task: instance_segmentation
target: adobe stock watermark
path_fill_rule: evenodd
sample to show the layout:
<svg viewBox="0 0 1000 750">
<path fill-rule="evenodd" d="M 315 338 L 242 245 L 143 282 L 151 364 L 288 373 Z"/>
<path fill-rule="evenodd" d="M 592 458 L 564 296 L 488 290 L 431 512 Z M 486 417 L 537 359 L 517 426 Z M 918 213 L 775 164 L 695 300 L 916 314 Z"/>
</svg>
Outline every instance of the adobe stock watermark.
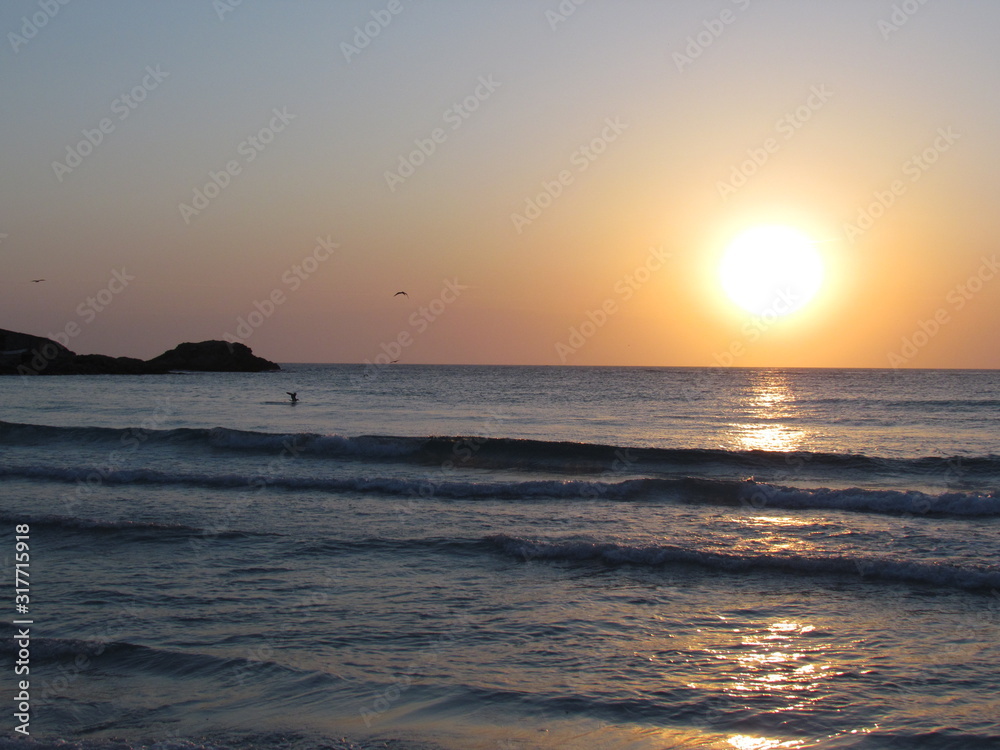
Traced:
<svg viewBox="0 0 1000 750">
<path fill-rule="evenodd" d="M 348 64 L 372 43 L 375 38 L 392 23 L 395 17 L 404 11 L 404 6 L 400 0 L 390 0 L 383 9 L 369 11 L 371 19 L 360 25 L 354 27 L 353 44 L 341 41 L 340 48 Z"/>
<path fill-rule="evenodd" d="M 682 72 L 704 53 L 725 31 L 730 24 L 734 23 L 738 16 L 731 8 L 725 8 L 716 17 L 703 21 L 704 28 L 696 34 L 687 37 L 687 43 L 683 52 L 673 52 L 672 58 L 679 72 Z M 731 0 L 732 4 L 736 6 L 740 12 L 746 11 L 751 4 L 751 0 Z"/>
<path fill-rule="evenodd" d="M 106 285 L 94 294 L 87 297 L 75 308 L 76 315 L 83 319 L 83 325 L 74 320 L 68 321 L 61 331 L 48 334 L 47 338 L 67 348 L 71 340 L 80 334 L 85 326 L 89 325 L 106 309 L 114 302 L 115 297 L 123 292 L 136 277 L 127 273 L 126 268 L 112 270 L 111 275 Z M 19 365 L 17 371 L 19 375 L 25 376 L 38 375 L 46 369 L 51 362 L 60 356 L 60 350 L 49 343 L 41 346 L 31 352 L 34 356 L 29 363 Z"/>
<path fill-rule="evenodd" d="M 144 75 L 138 84 L 112 101 L 110 105 L 111 114 L 116 115 L 115 121 L 110 117 L 101 118 L 94 129 L 85 129 L 81 131 L 84 137 L 74 145 L 67 145 L 65 160 L 61 162 L 57 160 L 52 162 L 52 167 L 58 182 L 62 183 L 67 175 L 71 173 L 105 141 L 105 137 L 115 131 L 116 123 L 126 120 L 131 114 L 170 74 L 161 70 L 160 65 L 146 66 Z"/>
<path fill-rule="evenodd" d="M 296 292 L 319 268 L 321 264 L 327 261 L 331 256 L 333 251 L 340 247 L 329 236 L 325 238 L 320 236 L 315 237 L 317 243 L 310 254 L 305 256 L 299 263 L 294 264 L 284 271 L 280 277 L 283 286 L 277 286 L 262 300 L 254 300 L 253 309 L 244 316 L 239 316 L 236 320 L 236 334 L 225 332 L 222 338 L 231 345 L 235 343 L 245 343 L 288 299 L 285 289 L 292 293 Z"/>
<path fill-rule="evenodd" d="M 281 465 L 290 459 L 297 460 L 305 450 L 302 435 L 287 436 L 282 442 L 282 447 L 279 453 L 269 460 L 266 465 L 262 465 L 259 473 L 248 475 L 246 489 L 236 497 L 228 501 L 224 511 L 214 517 L 212 522 L 202 529 L 201 534 L 189 540 L 189 546 L 193 553 L 208 555 L 207 547 L 221 535 L 233 530 L 233 525 L 241 515 L 246 515 L 261 499 L 261 495 L 267 491 Z"/>
<path fill-rule="evenodd" d="M 462 466 L 468 465 L 488 442 L 502 434 L 502 426 L 511 419 L 510 415 L 490 409 L 475 436 L 464 437 L 452 444 L 449 456 L 442 461 L 436 471 L 440 479 L 430 473 L 416 485 L 407 488 L 407 501 L 393 505 L 399 521 L 404 522 L 408 520 L 405 516 L 421 512 L 426 506 L 421 504 L 436 497 L 440 489 L 455 472 Z"/>
<path fill-rule="evenodd" d="M 786 142 L 792 139 L 832 97 L 834 93 L 824 84 L 811 86 L 810 93 L 804 102 L 792 111 L 787 112 L 775 122 L 774 128 L 781 140 L 776 137 L 769 137 L 758 147 L 747 149 L 747 159 L 732 167 L 728 181 L 717 181 L 717 188 L 722 199 L 727 200 L 748 182 Z"/>
<path fill-rule="evenodd" d="M 242 0 L 213 0 L 212 6 L 215 11 L 220 22 L 225 22 L 225 16 L 233 12 L 242 4 Z"/>
<path fill-rule="evenodd" d="M 903 2 L 892 5 L 892 12 L 888 19 L 880 19 L 877 23 L 877 27 L 881 33 L 883 40 L 888 40 L 892 34 L 899 31 L 929 0 L 903 0 Z"/>
<path fill-rule="evenodd" d="M 906 193 L 910 185 L 918 182 L 961 137 L 960 133 L 954 132 L 950 125 L 946 128 L 939 128 L 932 144 L 903 163 L 902 168 L 903 175 L 909 177 L 909 182 L 899 179 L 894 180 L 885 190 L 878 190 L 873 193 L 874 200 L 867 205 L 858 209 L 857 218 L 854 224 L 844 223 L 844 229 L 847 239 L 853 244 L 857 238 L 864 234 L 895 204 L 897 199 Z"/>
<path fill-rule="evenodd" d="M 211 201 L 218 197 L 224 189 L 230 185 L 233 178 L 241 174 L 244 166 L 254 161 L 274 140 L 277 134 L 283 132 L 291 121 L 298 117 L 294 114 L 288 113 L 286 106 L 279 109 L 274 107 L 269 123 L 242 141 L 236 148 L 237 153 L 243 160 L 234 159 L 227 161 L 222 169 L 208 172 L 208 181 L 201 186 L 193 189 L 191 203 L 180 202 L 177 207 L 186 226 L 210 205 Z"/>
<path fill-rule="evenodd" d="M 119 606 L 116 613 L 107 612 L 100 620 L 100 629 L 96 637 L 76 641 L 72 659 L 66 658 L 46 668 L 35 705 L 40 714 L 57 702 L 58 698 L 66 695 L 72 684 L 78 680 L 81 674 L 98 665 L 100 658 L 112 643 L 127 636 L 128 632 L 138 629 L 145 620 L 133 601 Z"/>
<path fill-rule="evenodd" d="M 628 128 L 630 124 L 621 122 L 618 117 L 607 117 L 602 131 L 586 143 L 579 146 L 570 156 L 569 163 L 575 170 L 568 168 L 559 171 L 553 179 L 541 181 L 542 191 L 524 199 L 524 207 L 521 212 L 511 212 L 510 218 L 517 233 L 521 234 L 526 226 L 530 225 L 541 216 L 543 211 L 552 205 L 554 201 L 563 195 L 566 188 L 574 183 L 577 175 L 587 170 L 594 161 L 607 151 L 609 145 L 618 139 Z"/>
<path fill-rule="evenodd" d="M 891 368 L 898 368 L 915 358 L 920 352 L 925 347 L 953 320 L 953 313 L 960 311 L 994 279 L 1000 270 L 1000 261 L 995 253 L 990 257 L 982 256 L 979 267 L 966 280 L 952 287 L 944 297 L 945 304 L 941 306 L 928 318 L 920 320 L 915 328 L 909 335 L 902 337 L 899 349 L 886 353 Z"/>
<path fill-rule="evenodd" d="M 443 651 L 457 638 L 456 632 L 460 626 L 469 630 L 474 624 L 472 617 L 460 613 L 447 631 L 437 636 L 435 641 L 426 648 L 421 650 L 416 658 L 411 661 L 404 670 L 395 674 L 395 678 L 388 687 L 372 694 L 371 700 L 359 710 L 359 717 L 363 719 L 367 728 L 371 728 L 375 721 L 401 699 L 412 684 L 414 675 L 431 666 L 437 666 L 444 655 Z"/>
<path fill-rule="evenodd" d="M 310 609 L 327 604 L 333 597 L 330 592 L 336 593 L 344 578 L 343 570 L 339 566 L 328 573 L 324 573 L 321 579 L 325 582 L 322 587 L 314 587 L 311 592 L 304 593 L 295 601 L 291 602 L 289 609 L 293 611 L 298 610 L 304 614 L 308 613 Z M 243 663 L 234 666 L 232 671 L 238 686 L 244 686 L 248 678 L 256 667 L 264 666 L 272 659 L 280 645 L 275 637 L 265 635 L 263 643 L 255 648 L 248 648 Z"/>
<path fill-rule="evenodd" d="M 457 278 L 444 280 L 442 289 L 438 296 L 425 305 L 422 305 L 408 317 L 409 328 L 402 329 L 394 339 L 380 344 L 380 353 L 372 359 L 364 359 L 365 367 L 361 376 L 352 376 L 352 382 L 359 384 L 362 378 L 368 378 L 379 373 L 381 369 L 398 360 L 404 351 L 414 344 L 416 337 L 424 334 L 431 324 L 438 320 L 469 286 L 461 284 Z"/>
<path fill-rule="evenodd" d="M 67 513 L 73 513 L 86 496 L 96 492 L 118 472 L 126 468 L 134 453 L 150 439 L 153 432 L 159 429 L 174 416 L 175 410 L 169 397 L 163 399 L 152 414 L 141 421 L 139 426 L 122 430 L 119 442 L 120 448 L 112 449 L 107 455 L 104 464 L 91 469 L 83 476 L 76 478 L 76 489 L 71 493 L 66 493 L 60 498 Z"/>
<path fill-rule="evenodd" d="M 742 339 L 734 339 L 724 351 L 715 353 L 714 358 L 719 367 L 729 367 L 733 365 L 736 359 L 743 356 L 747 351 L 745 343 L 754 343 L 781 318 L 796 309 L 801 301 L 793 289 L 788 289 L 779 289 L 775 294 L 774 299 L 770 306 L 758 315 L 753 316 L 741 326 L 740 331 Z"/>
<path fill-rule="evenodd" d="M 567 21 L 576 11 L 576 10 L 588 0 L 561 0 L 558 5 L 545 11 L 545 17 L 549 24 L 551 29 L 555 31 L 558 25 Z"/>
<path fill-rule="evenodd" d="M 596 309 L 588 310 L 584 319 L 574 326 L 570 327 L 566 341 L 559 341 L 554 344 L 555 352 L 559 357 L 561 364 L 566 364 L 568 357 L 580 351 L 591 338 L 607 323 L 609 319 L 620 311 L 622 303 L 629 301 L 639 289 L 651 279 L 655 273 L 661 270 L 672 255 L 661 247 L 652 247 L 644 262 L 629 273 L 620 278 L 613 286 L 614 295 L 609 295 Z"/>
<path fill-rule="evenodd" d="M 502 84 L 494 80 L 493 75 L 478 76 L 476 88 L 460 101 L 453 104 L 442 113 L 442 121 L 450 128 L 435 127 L 426 138 L 414 138 L 415 149 L 406 154 L 399 154 L 396 171 L 386 170 L 384 176 L 391 193 L 395 192 L 398 186 L 404 183 L 437 151 L 439 146 L 447 141 L 451 133 L 460 129 L 471 116 Z"/>
<path fill-rule="evenodd" d="M 39 0 L 37 4 L 39 9 L 30 16 L 23 16 L 19 34 L 10 31 L 7 36 L 15 55 L 19 52 L 21 47 L 25 46 L 38 35 L 39 31 L 46 26 L 60 11 L 62 7 L 68 4 L 71 0 Z"/>
</svg>

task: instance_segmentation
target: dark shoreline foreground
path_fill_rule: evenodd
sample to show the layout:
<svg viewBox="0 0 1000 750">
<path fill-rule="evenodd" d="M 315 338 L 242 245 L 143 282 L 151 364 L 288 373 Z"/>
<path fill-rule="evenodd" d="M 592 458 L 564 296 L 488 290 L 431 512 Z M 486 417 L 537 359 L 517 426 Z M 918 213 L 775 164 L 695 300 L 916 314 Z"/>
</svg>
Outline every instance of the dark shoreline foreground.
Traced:
<svg viewBox="0 0 1000 750">
<path fill-rule="evenodd" d="M 278 364 L 254 355 L 251 349 L 244 344 L 214 340 L 182 344 L 150 360 L 127 357 L 113 357 L 99 354 L 79 355 L 58 342 L 46 338 L 0 328 L 0 375 L 87 375 L 102 374 L 127 375 L 165 374 L 174 371 L 245 372 L 277 371 L 281 369 Z"/>
</svg>

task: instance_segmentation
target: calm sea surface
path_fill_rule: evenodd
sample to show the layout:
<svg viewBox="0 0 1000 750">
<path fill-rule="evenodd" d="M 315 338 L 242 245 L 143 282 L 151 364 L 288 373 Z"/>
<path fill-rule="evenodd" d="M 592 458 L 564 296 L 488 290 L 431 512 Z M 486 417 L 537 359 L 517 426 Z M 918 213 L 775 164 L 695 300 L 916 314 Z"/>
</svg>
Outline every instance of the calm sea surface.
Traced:
<svg viewBox="0 0 1000 750">
<path fill-rule="evenodd" d="M 279 373 L 0 379 L 0 507 L 9 595 L 2 662 L 5 701 L 2 748 L 222 750 L 391 747 L 505 750 L 543 748 L 998 748 L 1000 738 L 1000 372 L 710 369 L 286 365 Z M 30 601 L 25 615 L 14 612 L 15 526 L 30 527 Z M 30 679 L 30 740 L 15 732 L 16 679 Z M 16 678 L 16 618 L 30 618 L 30 674 Z"/>
</svg>

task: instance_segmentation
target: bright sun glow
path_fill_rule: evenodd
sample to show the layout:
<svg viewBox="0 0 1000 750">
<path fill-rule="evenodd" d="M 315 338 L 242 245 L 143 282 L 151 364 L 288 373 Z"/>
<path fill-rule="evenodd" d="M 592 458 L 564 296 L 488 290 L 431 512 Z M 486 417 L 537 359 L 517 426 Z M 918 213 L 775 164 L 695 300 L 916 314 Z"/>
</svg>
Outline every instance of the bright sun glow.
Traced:
<svg viewBox="0 0 1000 750">
<path fill-rule="evenodd" d="M 722 288 L 731 301 L 746 311 L 759 315 L 768 314 L 781 317 L 799 310 L 813 298 L 822 285 L 824 270 L 822 258 L 813 241 L 801 232 L 785 226 L 762 226 L 743 232 L 728 246 L 720 264 L 719 271 Z"/>
</svg>

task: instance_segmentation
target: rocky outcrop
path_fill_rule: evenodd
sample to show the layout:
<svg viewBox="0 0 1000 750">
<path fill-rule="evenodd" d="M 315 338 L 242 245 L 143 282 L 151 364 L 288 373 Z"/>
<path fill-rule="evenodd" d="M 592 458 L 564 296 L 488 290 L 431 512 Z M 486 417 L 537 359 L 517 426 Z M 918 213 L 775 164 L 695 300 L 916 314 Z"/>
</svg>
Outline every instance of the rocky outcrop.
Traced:
<svg viewBox="0 0 1000 750">
<path fill-rule="evenodd" d="M 54 372 L 49 374 L 165 374 L 168 370 L 153 366 L 149 363 L 136 358 L 124 357 L 112 357 L 105 355 L 92 354 L 94 355 L 78 355 L 66 365 L 66 372 Z"/>
<path fill-rule="evenodd" d="M 148 361 L 127 357 L 113 357 L 97 354 L 79 355 L 58 343 L 46 338 L 0 329 L 0 375 L 50 375 L 105 374 L 125 375 L 160 374 L 178 370 L 227 372 L 255 372 L 281 370 L 277 364 L 254 355 L 249 347 L 243 344 L 220 341 L 209 341 L 182 344 L 167 352 Z"/>
<path fill-rule="evenodd" d="M 66 367 L 77 355 L 66 347 L 52 340 L 23 333 L 0 329 L 0 374 L 38 374 L 45 371 L 54 372 Z"/>
<path fill-rule="evenodd" d="M 184 343 L 147 362 L 147 364 L 172 370 L 213 371 L 226 372 L 254 372 L 280 370 L 278 365 L 265 359 L 255 356 L 250 348 L 243 344 L 214 340 L 195 343 Z"/>
</svg>

